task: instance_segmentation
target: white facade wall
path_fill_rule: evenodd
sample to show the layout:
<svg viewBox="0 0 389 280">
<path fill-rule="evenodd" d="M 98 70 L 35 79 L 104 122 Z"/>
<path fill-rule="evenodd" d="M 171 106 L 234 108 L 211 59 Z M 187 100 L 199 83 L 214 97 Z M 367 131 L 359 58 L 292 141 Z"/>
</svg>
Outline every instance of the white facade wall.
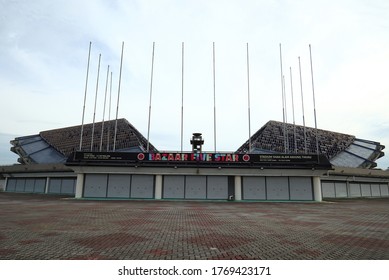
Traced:
<svg viewBox="0 0 389 280">
<path fill-rule="evenodd" d="M 325 198 L 389 197 L 388 178 L 345 176 L 325 176 L 324 171 L 306 169 L 210 168 L 184 168 L 126 167 L 79 166 L 73 167 L 74 172 L 33 172 L 9 174 L 6 179 L 0 181 L 5 191 L 14 192 L 65 194 L 73 195 L 77 198 L 140 199 L 207 199 L 226 200 L 230 198 L 237 200 L 263 200 L 320 201 Z"/>
</svg>

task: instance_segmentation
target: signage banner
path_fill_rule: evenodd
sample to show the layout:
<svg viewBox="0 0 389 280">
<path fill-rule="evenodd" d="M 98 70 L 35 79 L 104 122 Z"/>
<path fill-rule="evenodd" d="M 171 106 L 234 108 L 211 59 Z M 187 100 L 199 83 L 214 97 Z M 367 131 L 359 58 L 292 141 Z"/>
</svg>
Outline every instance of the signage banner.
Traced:
<svg viewBox="0 0 389 280">
<path fill-rule="evenodd" d="M 226 164 L 230 165 L 237 164 L 264 164 L 271 165 L 275 164 L 284 165 L 294 165 L 321 164 L 329 164 L 328 160 L 323 156 L 308 154 L 245 154 L 223 153 L 164 153 L 152 153 L 114 152 L 76 152 L 73 157 L 69 158 L 69 162 L 98 162 L 102 163 L 106 162 L 127 163 L 168 163 L 183 164 L 187 163 L 204 164 Z"/>
</svg>

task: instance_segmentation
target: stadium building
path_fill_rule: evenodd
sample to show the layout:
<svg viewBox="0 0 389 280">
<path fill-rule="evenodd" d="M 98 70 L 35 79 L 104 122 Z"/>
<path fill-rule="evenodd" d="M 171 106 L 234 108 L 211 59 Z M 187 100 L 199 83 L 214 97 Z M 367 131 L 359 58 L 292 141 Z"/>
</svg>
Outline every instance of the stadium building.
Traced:
<svg viewBox="0 0 389 280">
<path fill-rule="evenodd" d="M 361 139 L 351 135 L 278 122 L 270 121 L 261 128 L 240 147 L 236 151 L 211 153 L 202 151 L 203 140 L 201 133 L 194 133 L 191 140 L 192 151 L 186 152 L 159 151 L 132 125 L 125 118 L 101 123 L 89 124 L 45 131 L 30 136 L 18 137 L 11 141 L 12 146 L 11 151 L 18 155 L 20 164 L 0 167 L 0 176 L 6 192 L 22 192 L 70 195 L 76 198 L 95 199 L 180 199 L 266 201 L 320 201 L 324 198 L 389 197 L 389 172 L 374 169 L 377 165 L 375 161 L 384 155 L 384 146 L 377 142 Z"/>
</svg>

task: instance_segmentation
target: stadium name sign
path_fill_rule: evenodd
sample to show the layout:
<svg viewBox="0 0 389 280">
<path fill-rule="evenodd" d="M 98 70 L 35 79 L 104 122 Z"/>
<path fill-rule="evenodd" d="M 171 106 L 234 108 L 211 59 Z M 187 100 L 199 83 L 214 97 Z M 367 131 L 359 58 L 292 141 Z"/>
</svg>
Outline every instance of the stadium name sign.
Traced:
<svg viewBox="0 0 389 280">
<path fill-rule="evenodd" d="M 211 162 L 229 162 L 227 163 L 236 162 L 292 162 L 298 162 L 317 161 L 317 155 L 269 155 L 247 154 L 218 153 L 148 153 L 150 154 L 139 153 L 137 157 L 138 160 L 159 161 L 193 161 L 200 162 L 198 161 Z"/>
<path fill-rule="evenodd" d="M 130 164 L 159 165 L 171 165 L 169 164 L 191 166 L 195 165 L 200 166 L 226 165 L 231 166 L 256 166 L 254 165 L 263 166 L 330 166 L 328 159 L 321 155 L 303 154 L 245 154 L 223 153 L 152 153 L 114 152 L 76 152 L 73 156 L 68 159 L 68 164 L 88 164 L 88 162 L 92 164 L 122 164 L 126 165 Z"/>
<path fill-rule="evenodd" d="M 225 153 L 149 153 L 147 159 L 145 154 L 139 153 L 137 157 L 138 160 L 161 161 L 195 161 L 218 162 L 234 162 L 247 161 L 251 160 L 249 155 L 244 155 Z"/>
</svg>

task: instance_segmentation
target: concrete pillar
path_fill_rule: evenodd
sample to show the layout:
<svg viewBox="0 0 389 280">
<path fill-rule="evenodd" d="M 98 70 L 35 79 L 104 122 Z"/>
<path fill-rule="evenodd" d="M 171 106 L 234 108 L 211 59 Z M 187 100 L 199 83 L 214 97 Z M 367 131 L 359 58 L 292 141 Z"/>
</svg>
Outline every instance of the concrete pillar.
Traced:
<svg viewBox="0 0 389 280">
<path fill-rule="evenodd" d="M 321 202 L 322 200 L 322 194 L 321 185 L 321 181 L 319 176 L 314 176 L 313 179 L 313 185 L 314 201 Z"/>
<path fill-rule="evenodd" d="M 48 194 L 49 190 L 50 181 L 50 177 L 47 177 L 46 180 L 45 190 L 45 194 Z"/>
<path fill-rule="evenodd" d="M 235 176 L 235 200 L 237 201 L 241 201 L 242 199 L 242 183 L 241 183 L 242 181 L 241 176 Z"/>
<path fill-rule="evenodd" d="M 83 194 L 84 181 L 85 175 L 86 174 L 80 173 L 78 174 L 77 175 L 76 187 L 75 194 L 75 198 L 82 198 Z"/>
<path fill-rule="evenodd" d="M 350 184 L 348 180 L 346 180 L 346 184 L 347 196 L 349 199 L 351 197 L 350 186 Z"/>
<path fill-rule="evenodd" d="M 162 180 L 163 182 L 162 177 L 163 179 L 162 175 L 155 175 L 155 199 L 162 199 Z"/>
<path fill-rule="evenodd" d="M 9 177 L 5 177 L 3 189 L 1 190 L 6 191 L 7 190 L 8 178 Z"/>
</svg>

